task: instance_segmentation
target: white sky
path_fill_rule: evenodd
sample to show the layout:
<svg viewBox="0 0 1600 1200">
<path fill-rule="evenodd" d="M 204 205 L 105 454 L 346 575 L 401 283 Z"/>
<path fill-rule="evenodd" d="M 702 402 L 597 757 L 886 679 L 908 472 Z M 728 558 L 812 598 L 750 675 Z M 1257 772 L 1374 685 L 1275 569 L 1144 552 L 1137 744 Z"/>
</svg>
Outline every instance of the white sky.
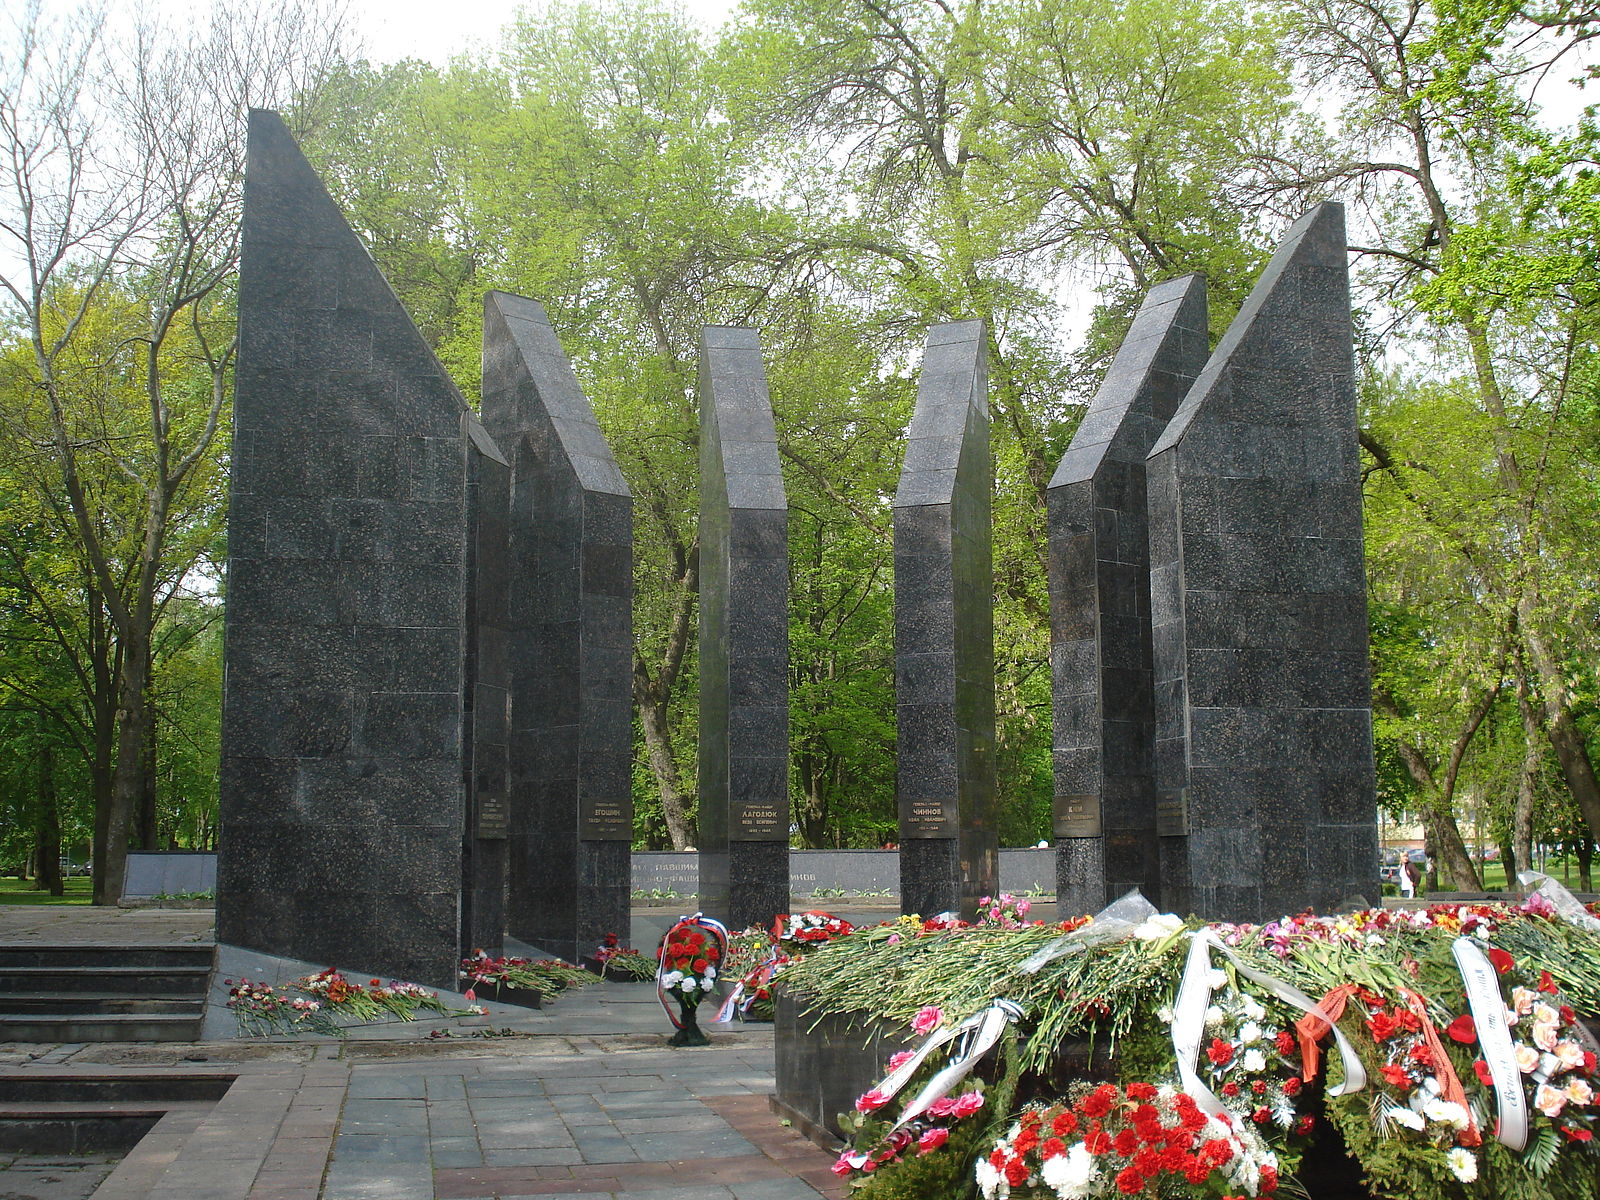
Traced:
<svg viewBox="0 0 1600 1200">
<path fill-rule="evenodd" d="M 414 57 L 439 65 L 474 46 L 494 47 L 499 34 L 521 7 L 544 8 L 537 0 L 456 0 L 444 5 L 435 0 L 350 0 L 350 10 L 365 41 L 369 59 L 380 63 Z M 709 30 L 718 27 L 736 5 L 736 0 L 680 0 L 683 9 Z"/>
</svg>

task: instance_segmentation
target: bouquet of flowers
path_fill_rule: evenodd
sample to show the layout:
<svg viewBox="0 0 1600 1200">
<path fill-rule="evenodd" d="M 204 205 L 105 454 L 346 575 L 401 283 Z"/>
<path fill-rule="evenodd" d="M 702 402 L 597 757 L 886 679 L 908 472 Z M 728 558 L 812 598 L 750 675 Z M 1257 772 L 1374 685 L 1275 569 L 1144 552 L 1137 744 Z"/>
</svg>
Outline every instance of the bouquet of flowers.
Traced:
<svg viewBox="0 0 1600 1200">
<path fill-rule="evenodd" d="M 773 938 L 789 957 L 796 957 L 815 947 L 850 934 L 854 928 L 849 922 L 820 911 L 809 911 L 796 914 L 779 914 L 775 920 L 772 931 Z"/>
<path fill-rule="evenodd" d="M 570 987 L 580 987 L 592 982 L 594 977 L 588 972 L 558 959 L 533 960 L 514 956 L 492 957 L 480 949 L 472 956 L 462 960 L 458 974 L 460 978 L 475 986 L 483 985 L 535 991 L 545 996 L 552 996 Z"/>
<path fill-rule="evenodd" d="M 1226 1195 L 1271 1196 L 1278 1187 L 1278 1158 L 1248 1122 L 1241 1122 L 1230 1113 L 1207 1115 L 1191 1097 L 1170 1086 L 1134 1082 L 1121 1086 L 1107 1083 L 1083 1092 L 1075 1101 L 1029 1106 L 977 1167 L 977 1180 L 985 1200 L 1004 1200 L 1012 1196 L 1052 1196 L 1062 1200 L 1083 1200 L 1090 1197 L 1156 1197 L 1170 1194 L 1169 1183 Z"/>
<path fill-rule="evenodd" d="M 366 985 L 351 981 L 333 968 L 277 986 L 255 983 L 247 979 L 223 981 L 230 987 L 228 1006 L 234 1013 L 241 1034 L 258 1036 L 307 1032 L 339 1036 L 347 1026 L 387 1019 L 413 1021 L 422 1009 L 450 1017 L 486 1014 L 486 1009 L 474 1003 L 464 1010 L 451 1008 L 434 992 L 415 984 L 393 981 L 385 985 L 381 979 L 370 979 Z"/>
</svg>

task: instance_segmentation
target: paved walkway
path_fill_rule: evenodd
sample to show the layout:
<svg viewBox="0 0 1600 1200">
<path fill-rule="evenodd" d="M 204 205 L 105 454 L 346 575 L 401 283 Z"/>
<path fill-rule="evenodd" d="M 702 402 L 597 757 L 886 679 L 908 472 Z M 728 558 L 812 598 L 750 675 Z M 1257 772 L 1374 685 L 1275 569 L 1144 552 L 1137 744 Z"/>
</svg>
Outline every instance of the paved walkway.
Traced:
<svg viewBox="0 0 1600 1200">
<path fill-rule="evenodd" d="M 671 1029 L 649 985 L 598 983 L 558 998 L 521 1037 L 500 1039 L 459 1035 L 428 1042 L 426 1020 L 394 1031 L 395 1040 L 276 1039 L 157 1045 L 0 1045 L 0 1064 L 15 1069 L 105 1073 L 167 1064 L 239 1076 L 215 1107 L 187 1106 L 170 1112 L 94 1193 L 96 1200 L 506 1200 L 518 1197 L 603 1200 L 840 1200 L 846 1190 L 829 1170 L 833 1158 L 781 1124 L 768 1108 L 773 1066 L 771 1026 L 711 1027 L 709 1048 L 672 1049 L 665 1044 Z M 13 909 L 0 911 L 0 941 L 161 941 L 208 937 L 210 913 L 100 911 L 77 921 Z M 28 1195 L 25 1178 L 0 1159 L 0 1197 Z"/>
</svg>

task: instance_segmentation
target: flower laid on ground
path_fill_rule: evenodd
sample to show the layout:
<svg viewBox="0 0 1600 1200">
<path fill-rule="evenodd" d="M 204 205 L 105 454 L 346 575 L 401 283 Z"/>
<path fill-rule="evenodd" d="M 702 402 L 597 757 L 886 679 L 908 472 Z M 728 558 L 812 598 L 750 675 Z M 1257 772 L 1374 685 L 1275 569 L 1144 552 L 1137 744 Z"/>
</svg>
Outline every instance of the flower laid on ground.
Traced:
<svg viewBox="0 0 1600 1200">
<path fill-rule="evenodd" d="M 692 1008 L 708 993 L 715 988 L 723 952 L 705 931 L 692 925 L 682 924 L 670 931 L 657 953 L 661 968 L 658 980 L 661 991 L 673 996 L 686 1006 Z"/>
<path fill-rule="evenodd" d="M 509 988 L 536 991 L 545 996 L 553 996 L 568 988 L 583 986 L 594 981 L 594 976 L 589 972 L 558 959 L 532 959 L 511 956 L 493 957 L 480 950 L 472 956 L 462 960 L 458 974 L 460 978 L 474 985 L 503 986 Z"/>
<path fill-rule="evenodd" d="M 475 1004 L 463 1009 L 450 1008 L 436 993 L 412 983 L 371 979 L 365 984 L 352 982 L 334 968 L 283 984 L 270 986 L 245 979 L 224 981 L 230 988 L 227 1005 L 234 1014 L 242 1036 L 306 1033 L 339 1035 L 350 1025 L 388 1019 L 412 1021 L 424 1010 L 450 1017 L 486 1014 L 487 1009 Z"/>
<path fill-rule="evenodd" d="M 751 926 L 737 933 L 730 934 L 723 975 L 736 981 L 738 1015 L 745 1020 L 770 1021 L 774 1016 L 772 993 L 773 983 L 782 970 L 798 956 L 784 952 L 773 933 L 755 926 Z"/>
<path fill-rule="evenodd" d="M 605 974 L 643 981 L 647 981 L 654 978 L 656 966 L 653 960 L 630 947 L 623 947 L 617 933 L 606 933 L 592 957 Z"/>
</svg>

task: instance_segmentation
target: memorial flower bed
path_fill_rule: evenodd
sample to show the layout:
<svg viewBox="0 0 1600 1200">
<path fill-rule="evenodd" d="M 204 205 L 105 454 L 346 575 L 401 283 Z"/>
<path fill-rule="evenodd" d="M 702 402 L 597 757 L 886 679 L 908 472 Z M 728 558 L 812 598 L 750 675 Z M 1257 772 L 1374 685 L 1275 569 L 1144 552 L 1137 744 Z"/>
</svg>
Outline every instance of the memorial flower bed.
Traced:
<svg viewBox="0 0 1600 1200">
<path fill-rule="evenodd" d="M 908 1026 L 924 1043 L 890 1058 L 886 1077 L 866 1090 L 842 1122 L 851 1142 L 834 1168 L 868 1200 L 923 1196 L 1075 1200 L 1091 1197 L 1254 1197 L 1327 1194 L 1326 1166 L 1353 1162 L 1367 1196 L 1592 1200 L 1600 1193 L 1600 1065 L 1579 1013 L 1600 1013 L 1600 922 L 1548 882 L 1525 902 L 1510 905 L 1450 904 L 1415 910 L 1293 916 L 1264 926 L 1186 923 L 1130 897 L 1095 918 L 1057 924 L 1027 923 L 1015 904 L 991 904 L 978 924 L 907 918 L 842 937 L 785 968 L 781 985 L 812 1013 L 869 1014 Z M 1109 1078 L 1074 1078 L 1061 1070 L 1061 1048 L 1086 1041 L 1108 1050 Z"/>
<path fill-rule="evenodd" d="M 486 1009 L 475 1004 L 463 1009 L 451 1008 L 436 993 L 415 984 L 371 979 L 365 984 L 351 981 L 334 968 L 282 984 L 272 985 L 244 979 L 223 981 L 230 988 L 227 1006 L 237 1019 L 240 1036 L 263 1036 L 306 1033 L 340 1036 L 349 1026 L 388 1020 L 414 1021 L 421 1010 L 447 1017 L 485 1015 Z"/>
</svg>

